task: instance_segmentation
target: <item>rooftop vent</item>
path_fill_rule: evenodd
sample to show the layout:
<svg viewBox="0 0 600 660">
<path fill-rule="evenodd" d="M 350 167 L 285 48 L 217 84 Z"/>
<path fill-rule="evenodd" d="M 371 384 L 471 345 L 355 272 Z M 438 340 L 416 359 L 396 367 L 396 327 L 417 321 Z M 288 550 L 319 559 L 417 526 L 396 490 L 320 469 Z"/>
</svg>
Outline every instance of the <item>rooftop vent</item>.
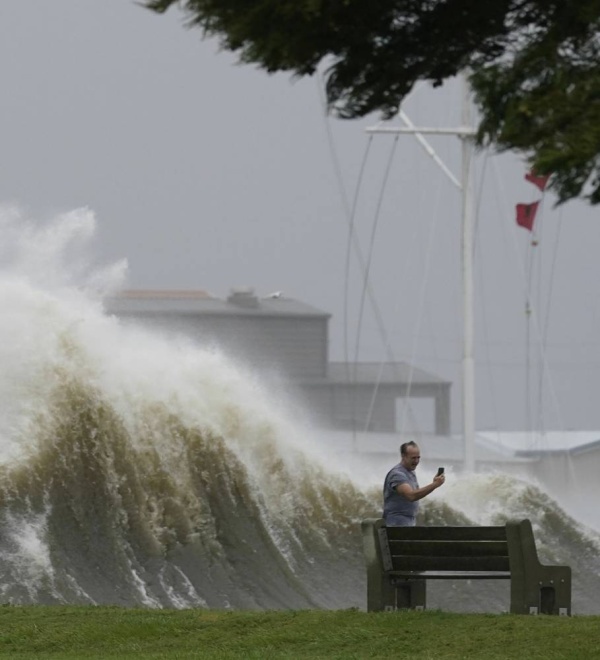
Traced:
<svg viewBox="0 0 600 660">
<path fill-rule="evenodd" d="M 258 299 L 253 288 L 249 287 L 239 288 L 232 289 L 230 294 L 227 299 L 229 303 L 243 307 L 251 308 L 258 307 Z"/>
</svg>

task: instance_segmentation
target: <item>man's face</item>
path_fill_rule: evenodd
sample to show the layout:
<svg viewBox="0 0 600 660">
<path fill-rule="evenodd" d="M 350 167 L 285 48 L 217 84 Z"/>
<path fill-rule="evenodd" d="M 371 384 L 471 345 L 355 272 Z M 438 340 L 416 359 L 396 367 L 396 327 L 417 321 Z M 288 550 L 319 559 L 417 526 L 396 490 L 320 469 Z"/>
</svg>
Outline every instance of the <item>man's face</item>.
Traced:
<svg viewBox="0 0 600 660">
<path fill-rule="evenodd" d="M 406 448 L 406 452 L 401 458 L 401 464 L 406 468 L 410 470 L 414 471 L 418 465 L 420 461 L 420 451 L 418 446 L 409 446 Z"/>
</svg>

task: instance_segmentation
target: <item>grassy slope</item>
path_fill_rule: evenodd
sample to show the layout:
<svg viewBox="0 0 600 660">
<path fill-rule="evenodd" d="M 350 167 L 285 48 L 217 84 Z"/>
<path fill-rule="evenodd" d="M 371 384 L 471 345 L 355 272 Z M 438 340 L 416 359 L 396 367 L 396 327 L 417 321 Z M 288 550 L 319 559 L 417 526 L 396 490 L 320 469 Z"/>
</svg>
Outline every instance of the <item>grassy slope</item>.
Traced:
<svg viewBox="0 0 600 660">
<path fill-rule="evenodd" d="M 541 658 L 547 659 L 562 658 L 587 660 L 600 657 L 600 617 L 562 617 L 499 615 L 463 615 L 436 611 L 369 614 L 353 610 L 334 611 L 228 612 L 200 610 L 147 610 L 106 607 L 22 607 L 2 606 L 0 610 L 0 656 L 14 658 L 365 658 Z"/>
</svg>

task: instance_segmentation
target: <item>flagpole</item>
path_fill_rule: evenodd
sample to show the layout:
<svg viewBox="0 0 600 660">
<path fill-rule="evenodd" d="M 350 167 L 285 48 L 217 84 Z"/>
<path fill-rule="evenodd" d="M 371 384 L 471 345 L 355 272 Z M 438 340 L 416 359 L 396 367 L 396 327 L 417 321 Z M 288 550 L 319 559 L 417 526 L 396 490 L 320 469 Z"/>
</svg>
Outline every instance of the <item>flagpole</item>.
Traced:
<svg viewBox="0 0 600 660">
<path fill-rule="evenodd" d="M 399 127 L 377 125 L 366 129 L 367 133 L 413 134 L 426 151 L 462 193 L 462 277 L 463 299 L 463 348 L 462 371 L 464 458 L 463 466 L 466 472 L 475 472 L 474 444 L 475 440 L 474 311 L 473 263 L 474 229 L 474 199 L 472 183 L 472 163 L 474 147 L 473 138 L 476 132 L 472 125 L 470 96 L 467 82 L 463 77 L 462 84 L 462 126 L 453 128 L 415 127 L 402 110 L 399 114 L 405 126 Z M 424 137 L 425 134 L 454 135 L 462 139 L 462 157 L 461 180 L 457 181 Z"/>
<path fill-rule="evenodd" d="M 474 201 L 471 170 L 474 146 L 472 137 L 462 135 L 462 204 L 463 208 L 462 221 L 462 257 L 463 279 L 463 361 L 462 365 L 463 379 L 463 422 L 464 444 L 464 469 L 468 472 L 475 472 L 474 446 L 475 442 L 475 389 L 474 344 L 474 275 L 473 271 L 474 251 Z M 463 127 L 472 128 L 471 106 L 467 81 L 463 77 L 462 119 Z"/>
</svg>

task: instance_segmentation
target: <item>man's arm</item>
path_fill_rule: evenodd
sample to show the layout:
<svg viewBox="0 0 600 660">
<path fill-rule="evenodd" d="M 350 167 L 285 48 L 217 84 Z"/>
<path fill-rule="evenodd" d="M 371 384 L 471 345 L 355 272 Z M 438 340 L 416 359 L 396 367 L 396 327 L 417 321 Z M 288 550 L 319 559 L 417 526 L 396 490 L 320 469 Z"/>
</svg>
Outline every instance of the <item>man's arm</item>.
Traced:
<svg viewBox="0 0 600 660">
<path fill-rule="evenodd" d="M 432 482 L 426 486 L 414 490 L 408 483 L 404 482 L 396 486 L 396 492 L 411 502 L 417 501 L 425 497 L 443 484 L 445 480 L 445 474 L 435 476 Z"/>
</svg>

